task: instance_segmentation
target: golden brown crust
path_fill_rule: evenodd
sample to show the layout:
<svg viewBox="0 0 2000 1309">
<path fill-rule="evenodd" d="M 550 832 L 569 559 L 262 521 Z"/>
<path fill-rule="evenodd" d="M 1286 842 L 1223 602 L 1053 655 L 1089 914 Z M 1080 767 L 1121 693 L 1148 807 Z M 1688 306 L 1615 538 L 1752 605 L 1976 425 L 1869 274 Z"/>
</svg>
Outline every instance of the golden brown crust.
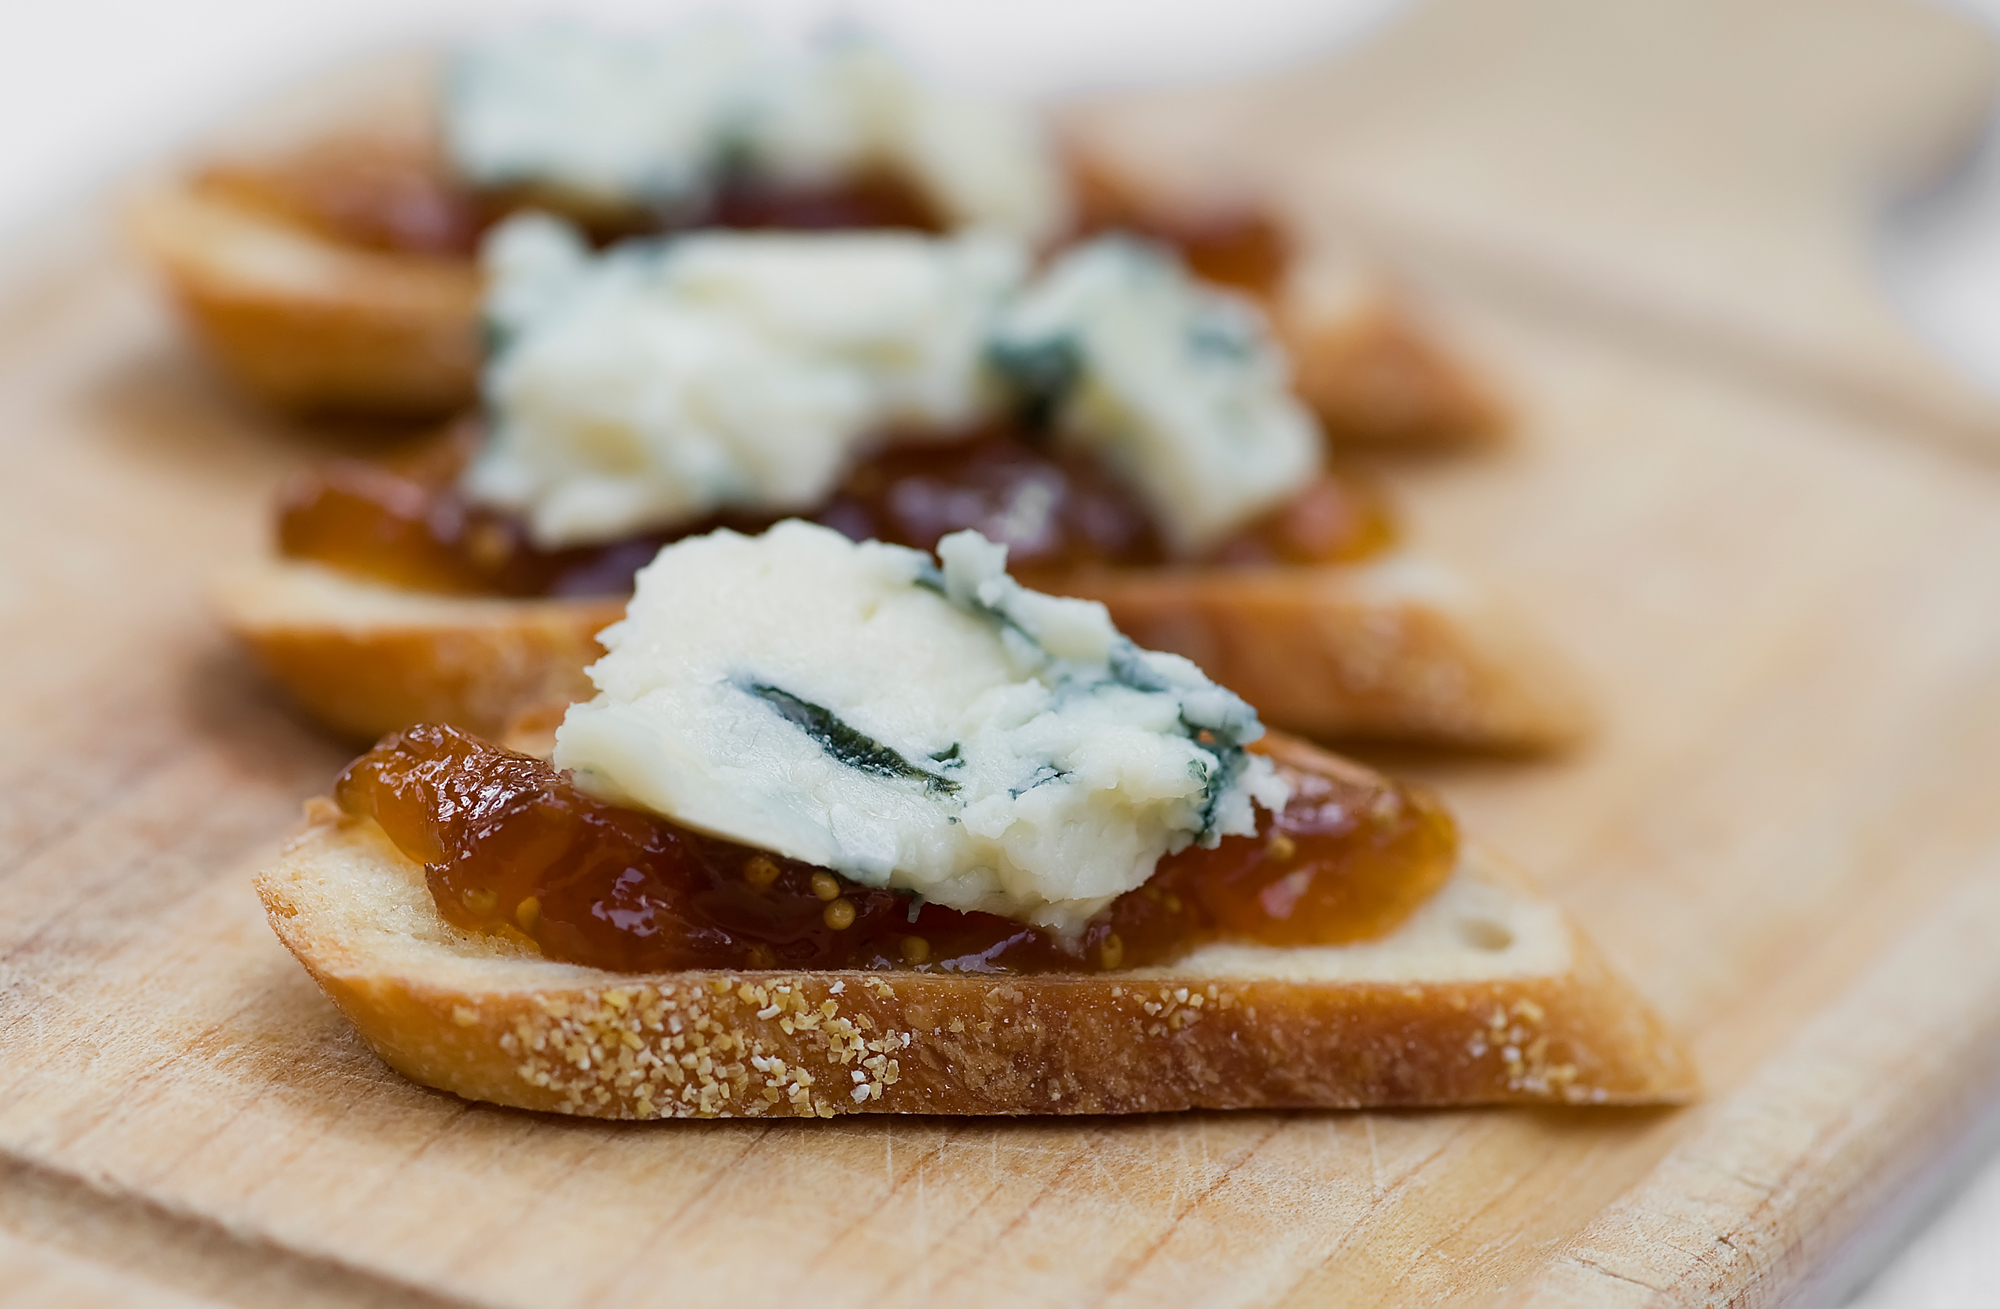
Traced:
<svg viewBox="0 0 2000 1309">
<path fill-rule="evenodd" d="M 479 359 L 477 270 L 468 260 L 375 251 L 340 242 L 272 210 L 258 208 L 185 180 L 142 197 L 131 214 L 133 233 L 158 265 L 196 336 L 224 371 L 243 389 L 279 409 L 429 416 L 449 414 L 475 400 Z M 1323 267 L 1301 271 L 1270 307 L 1280 336 L 1293 355 L 1296 387 L 1342 446 L 1477 445 L 1501 433 L 1507 418 L 1488 387 L 1418 326 L 1381 278 L 1344 266 L 1331 293 Z"/>
<path fill-rule="evenodd" d="M 1314 410 L 1338 449 L 1478 446 L 1505 436 L 1513 417 L 1494 386 L 1445 346 L 1378 262 L 1324 235 L 1310 244 L 1301 243 L 1279 214 L 1250 197 L 1212 192 L 1124 166 L 1078 139 L 1068 143 L 1069 170 L 1087 222 L 1196 236 L 1234 229 L 1258 231 L 1253 254 L 1227 261 L 1251 279 L 1237 287 L 1261 300 L 1291 360 L 1294 391 Z"/>
<path fill-rule="evenodd" d="M 480 291 L 477 269 L 465 260 L 372 251 L 331 240 L 296 222 L 185 183 L 158 190 L 138 201 L 130 215 L 132 231 L 159 267 L 195 335 L 222 370 L 245 391 L 280 409 L 420 417 L 450 414 L 474 400 L 480 353 L 477 324 Z"/>
<path fill-rule="evenodd" d="M 1554 917 L 1556 969 L 1465 977 L 1470 944 L 1437 953 L 1435 978 L 1389 969 L 1381 977 L 1158 971 L 1112 975 L 972 976 L 894 972 L 701 972 L 629 976 L 558 964 L 450 929 L 435 916 L 421 874 L 368 823 L 345 821 L 324 801 L 318 821 L 257 884 L 275 931 L 382 1059 L 413 1080 L 480 1101 L 594 1117 L 823 1116 L 854 1112 L 978 1114 L 1159 1112 L 1192 1108 L 1415 1106 L 1511 1103 L 1684 1103 L 1697 1091 L 1692 1066 L 1656 1017 L 1568 922 L 1487 857 L 1471 858 L 1460 876 Z M 389 932 L 354 924 L 348 894 L 400 923 Z"/>
<path fill-rule="evenodd" d="M 1580 739 L 1590 724 L 1585 702 L 1563 662 L 1456 574 L 1434 562 L 1400 553 L 1363 564 L 1312 568 L 1127 570 L 1070 576 L 1059 590 L 1105 603 L 1119 629 L 1141 646 L 1183 654 L 1256 707 L 1266 722 L 1287 731 L 1322 739 L 1378 739 L 1521 751 L 1556 749 Z"/>
<path fill-rule="evenodd" d="M 1499 750 L 1535 750 L 1562 746 L 1580 735 L 1588 719 L 1562 665 L 1448 570 L 1420 560 L 1393 554 L 1376 562 L 1319 568 L 1132 570 L 1073 575 L 1056 589 L 1105 602 L 1118 626 L 1142 646 L 1182 653 L 1255 706 L 1270 725 L 1311 737 L 1399 740 Z M 226 580 L 217 597 L 226 624 L 314 718 L 346 735 L 366 740 L 417 721 L 442 721 L 497 737 L 521 712 L 594 694 L 582 670 L 601 653 L 593 635 L 622 616 L 624 600 L 494 600 L 420 595 L 362 582 L 312 564 L 272 561 L 241 570 Z"/>
<path fill-rule="evenodd" d="M 1400 300 L 1383 288 L 1364 303 L 1335 312 L 1316 311 L 1302 299 L 1282 297 L 1270 307 L 1275 327 L 1292 361 L 1294 390 L 1320 419 L 1336 449 L 1475 446 L 1493 443 L 1506 435 L 1512 417 L 1489 383 L 1464 365 L 1416 323 Z"/>
<path fill-rule="evenodd" d="M 595 692 L 582 670 L 603 653 L 594 635 L 623 616 L 624 600 L 500 600 L 423 596 L 369 584 L 312 565 L 270 564 L 241 569 L 222 580 L 216 598 L 225 622 L 264 669 L 312 718 L 342 735 L 364 742 L 416 722 L 445 722 L 498 738 L 525 708 L 589 698 Z"/>
</svg>

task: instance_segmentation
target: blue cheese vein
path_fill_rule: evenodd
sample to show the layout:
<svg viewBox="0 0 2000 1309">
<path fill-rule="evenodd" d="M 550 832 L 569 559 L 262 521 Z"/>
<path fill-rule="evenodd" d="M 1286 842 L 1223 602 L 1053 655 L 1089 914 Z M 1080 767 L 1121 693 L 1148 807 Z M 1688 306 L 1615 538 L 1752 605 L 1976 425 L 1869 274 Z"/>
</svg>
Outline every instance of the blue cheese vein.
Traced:
<svg viewBox="0 0 2000 1309">
<path fill-rule="evenodd" d="M 1066 443 L 1095 453 L 1141 495 L 1171 543 L 1183 555 L 1198 556 L 1249 520 L 1284 500 L 1315 472 L 1323 456 L 1316 422 L 1290 391 L 1288 363 L 1255 306 L 1232 292 L 1198 282 L 1167 250 L 1125 237 L 1103 237 L 1069 252 L 1013 302 L 996 326 L 990 358 L 1020 394 L 1027 419 L 1052 426 Z"/>
<path fill-rule="evenodd" d="M 1267 760 L 1242 749 L 1263 731 L 1252 709 L 1179 657 L 1140 650 L 1115 631 L 1101 606 L 1028 592 L 1004 572 L 1004 549 L 966 531 L 940 543 L 941 567 L 919 552 L 879 543 L 854 543 L 826 529 L 792 520 L 754 538 L 723 531 L 671 545 L 643 572 L 626 618 L 601 636 L 610 653 L 589 670 L 599 695 L 568 710 L 554 760 L 593 793 L 719 835 L 829 868 L 866 885 L 895 887 L 955 909 L 988 911 L 1071 932 L 1114 897 L 1143 883 L 1164 854 L 1255 830 L 1255 806 L 1281 807 L 1288 791 Z"/>
</svg>

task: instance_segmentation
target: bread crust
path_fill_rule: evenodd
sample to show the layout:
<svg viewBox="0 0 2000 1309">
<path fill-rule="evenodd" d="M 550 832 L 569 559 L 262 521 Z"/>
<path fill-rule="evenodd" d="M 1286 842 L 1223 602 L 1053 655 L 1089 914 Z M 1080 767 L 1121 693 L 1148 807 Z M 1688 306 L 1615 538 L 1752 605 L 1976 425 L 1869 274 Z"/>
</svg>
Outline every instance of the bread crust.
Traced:
<svg viewBox="0 0 2000 1309">
<path fill-rule="evenodd" d="M 1541 955 L 1556 966 L 1478 976 L 1475 944 L 1436 951 L 1433 977 L 1385 966 L 1378 975 L 1290 976 L 1281 968 L 1180 967 L 1098 975 L 983 976 L 843 971 L 692 972 L 626 976 L 548 961 L 517 946 L 460 932 L 438 919 L 421 874 L 373 825 L 319 802 L 313 824 L 256 883 L 275 932 L 379 1056 L 411 1080 L 465 1097 L 519 1108 L 605 1118 L 819 1116 L 863 1112 L 954 1114 L 1131 1113 L 1189 1109 L 1470 1105 L 1492 1103 L 1648 1104 L 1685 1102 L 1697 1093 L 1693 1066 L 1657 1017 L 1560 913 L 1488 854 L 1474 850 L 1443 895 L 1481 890 L 1546 919 Z M 1340 954 L 1348 948 L 1305 952 L 1258 950 L 1257 957 Z M 355 920 L 354 897 L 390 924 Z"/>
<path fill-rule="evenodd" d="M 225 375 L 241 389 L 274 408 L 299 413 L 344 413 L 416 418 L 447 416 L 474 401 L 482 352 L 478 329 L 481 282 L 476 266 L 466 260 L 373 251 L 330 239 L 296 223 L 182 181 L 143 196 L 129 212 L 130 229 L 161 272 L 193 334 Z"/>
<path fill-rule="evenodd" d="M 193 333 L 223 372 L 249 394 L 280 410 L 440 418 L 474 403 L 481 351 L 477 327 L 481 278 L 470 260 L 376 251 L 341 242 L 291 219 L 184 180 L 162 186 L 137 200 L 130 213 L 130 229 L 162 274 Z M 1487 443 L 1504 431 L 1508 417 L 1489 386 L 1423 332 L 1386 281 L 1343 266 L 1339 280 L 1312 269 L 1270 305 L 1274 326 L 1293 358 L 1296 389 L 1342 447 L 1446 446 Z"/>
<path fill-rule="evenodd" d="M 1525 752 L 1563 748 L 1581 738 L 1591 726 L 1587 705 L 1565 663 L 1460 575 L 1433 560 L 1399 551 L 1363 563 L 1314 567 L 1136 569 L 1074 574 L 1060 582 L 1060 593 L 1104 602 L 1119 629 L 1141 646 L 1183 654 L 1255 706 L 1267 723 L 1282 730 L 1320 739 L 1373 739 Z"/>
<path fill-rule="evenodd" d="M 1318 307 L 1295 280 L 1267 309 L 1293 366 L 1293 391 L 1316 413 L 1336 449 L 1460 448 L 1495 444 L 1506 437 L 1513 415 L 1491 382 L 1451 355 L 1433 334 L 1424 329 L 1394 289 L 1374 276 L 1361 297 L 1338 308 Z"/>
<path fill-rule="evenodd" d="M 1249 702 L 1275 727 L 1316 738 L 1367 738 L 1522 751 L 1557 748 L 1578 738 L 1588 718 L 1562 664 L 1446 568 L 1402 554 L 1364 563 L 1313 568 L 1115 570 L 1068 576 L 1053 589 L 1105 602 L 1117 626 L 1142 646 L 1185 654 Z M 602 653 L 594 635 L 623 615 L 625 600 L 512 600 L 427 595 L 375 584 L 305 561 L 265 560 L 226 575 L 215 596 L 225 624 L 314 719 L 359 741 L 417 722 L 440 720 L 497 738 L 521 713 L 594 695 L 583 669 Z"/>
<path fill-rule="evenodd" d="M 1378 260 L 1321 230 L 1310 243 L 1301 243 L 1281 214 L 1245 196 L 1216 193 L 1186 177 L 1174 182 L 1127 167 L 1081 139 L 1068 142 L 1069 171 L 1083 211 L 1097 224 L 1199 234 L 1244 226 L 1262 229 L 1273 246 L 1260 254 L 1278 262 L 1276 269 L 1237 267 L 1255 282 L 1236 289 L 1259 297 L 1291 362 L 1293 391 L 1316 413 L 1338 449 L 1450 448 L 1491 444 L 1505 437 L 1513 422 L 1510 408 L 1492 382 L 1447 350 Z"/>
<path fill-rule="evenodd" d="M 264 669 L 315 721 L 350 739 L 367 742 L 415 722 L 445 722 L 497 739 L 523 711 L 588 698 L 596 692 L 583 670 L 604 653 L 595 634 L 623 616 L 625 600 L 526 600 L 431 596 L 367 582 L 314 564 L 263 560 L 224 575 L 214 597 L 225 623 Z"/>
</svg>

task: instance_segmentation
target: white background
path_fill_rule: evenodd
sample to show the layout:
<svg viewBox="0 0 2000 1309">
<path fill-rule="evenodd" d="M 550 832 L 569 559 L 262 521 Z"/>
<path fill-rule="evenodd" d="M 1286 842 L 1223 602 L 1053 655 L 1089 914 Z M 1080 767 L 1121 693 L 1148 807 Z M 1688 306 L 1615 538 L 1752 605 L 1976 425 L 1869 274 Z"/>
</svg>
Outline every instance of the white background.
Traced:
<svg viewBox="0 0 2000 1309">
<path fill-rule="evenodd" d="M 129 170 L 247 102 L 343 60 L 558 10 L 650 26 L 696 9 L 684 0 L 605 0 L 565 5 L 520 0 L 0 0 L 0 243 L 58 218 Z M 944 79 L 1001 93 L 1034 95 L 1248 72 L 1350 41 L 1399 7 L 1401 0 L 796 0 L 749 0 L 739 5 L 782 33 L 849 21 L 886 34 L 917 62 Z M 1881 230 L 1880 262 L 1893 298 L 1942 351 L 1995 391 L 2000 391 L 2000 141 L 1990 146 L 1942 191 L 1889 217 Z M 1988 1162 L 1859 1295 L 1856 1307 L 2000 1305 L 2000 1167 Z M 1965 0 L 1990 21 L 2000 16 L 2000 0 Z"/>
</svg>

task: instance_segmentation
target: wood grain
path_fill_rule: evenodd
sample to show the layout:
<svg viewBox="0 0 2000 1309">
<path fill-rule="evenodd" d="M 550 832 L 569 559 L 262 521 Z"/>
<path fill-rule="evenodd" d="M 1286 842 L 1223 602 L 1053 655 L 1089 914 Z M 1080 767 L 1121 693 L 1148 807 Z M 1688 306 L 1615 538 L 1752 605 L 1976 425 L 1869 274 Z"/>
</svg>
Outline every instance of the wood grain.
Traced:
<svg viewBox="0 0 2000 1309">
<path fill-rule="evenodd" d="M 1078 131 L 1165 185 L 1191 190 L 1227 186 L 1285 195 L 1294 219 L 1325 243 L 1420 259 L 1534 312 L 1590 317 L 1669 349 L 1906 420 L 1990 455 L 2000 450 L 2000 404 L 1941 365 L 1897 316 L 1872 275 L 1873 225 L 1884 203 L 1943 172 L 1982 132 L 2000 76 L 2000 52 L 1971 17 L 1903 0 L 1776 0 L 1748 7 L 1725 0 L 1604 4 L 1589 0 L 1428 0 L 1338 60 L 1245 84 L 1129 97 L 1078 115 Z"/>
<path fill-rule="evenodd" d="M 1692 1042 L 1712 1096 L 1680 1112 L 1241 1113 L 1066 1121 L 935 1120 L 625 1125 L 559 1120 L 466 1104 L 403 1082 L 370 1057 L 265 928 L 247 881 L 341 760 L 266 695 L 204 616 L 205 580 L 260 544 L 269 488 L 323 445 L 230 404 L 182 351 L 139 277 L 104 243 L 85 240 L 0 304 L 0 989 L 0 1270 L 22 1302 L 593 1305 L 1041 1303 L 1072 1305 L 1345 1303 L 1771 1304 L 1832 1286 L 1839 1251 L 1961 1139 L 2000 1087 L 2000 811 L 1991 801 L 2000 732 L 2000 470 L 1909 436 L 1945 411 L 1864 405 L 1801 372 L 1667 348 L 1645 327 L 1578 314 L 1406 248 L 1438 319 L 1514 384 L 1525 421 L 1513 449 L 1388 471 L 1418 527 L 1517 596 L 1576 657 L 1607 713 L 1600 738 L 1560 761 L 1388 759 L 1441 785 L 1471 830 L 1535 870 Z"/>
</svg>

